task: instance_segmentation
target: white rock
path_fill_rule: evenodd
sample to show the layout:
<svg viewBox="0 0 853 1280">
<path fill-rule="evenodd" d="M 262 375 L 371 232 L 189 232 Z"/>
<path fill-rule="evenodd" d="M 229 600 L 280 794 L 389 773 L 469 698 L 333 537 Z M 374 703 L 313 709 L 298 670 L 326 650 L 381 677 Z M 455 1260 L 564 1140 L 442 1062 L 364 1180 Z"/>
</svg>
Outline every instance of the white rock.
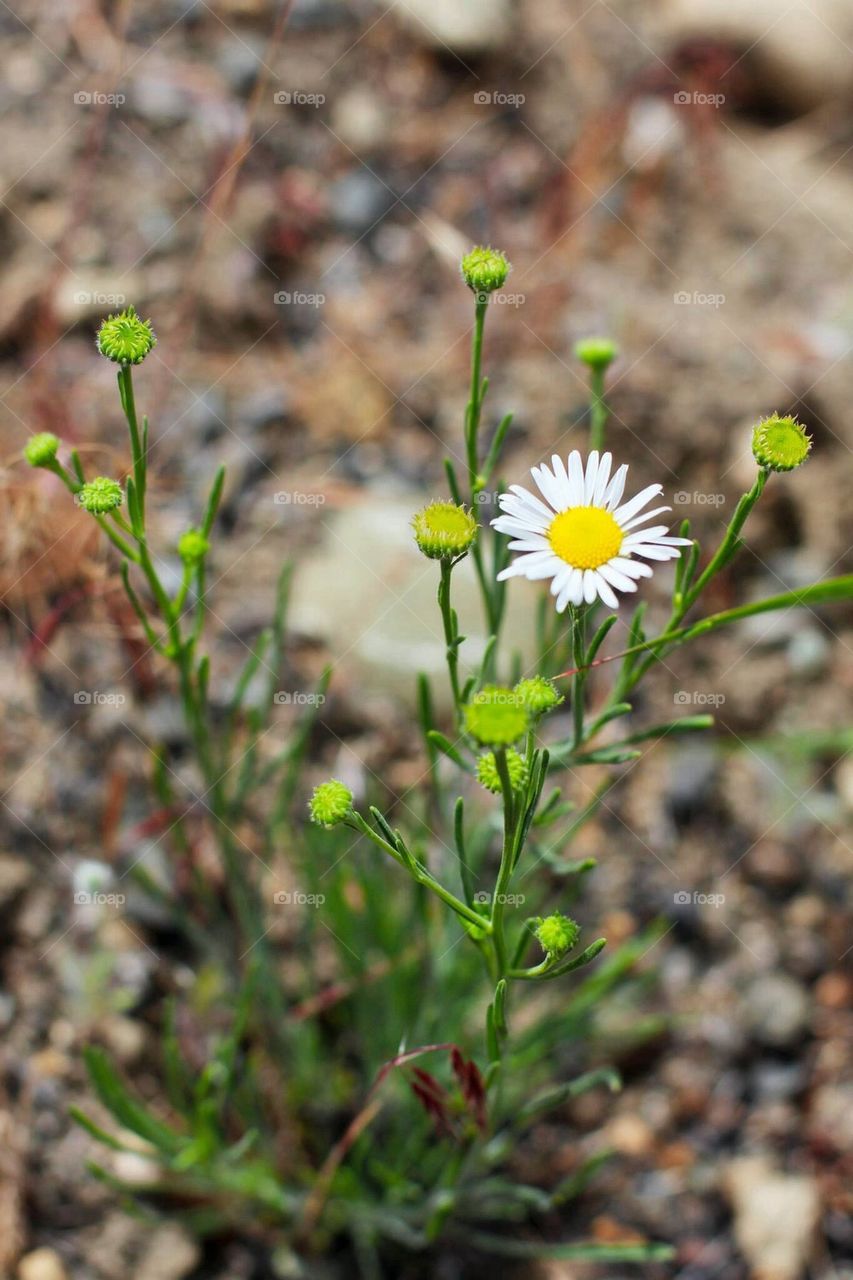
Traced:
<svg viewBox="0 0 853 1280">
<path fill-rule="evenodd" d="M 60 1257 L 54 1250 L 45 1247 L 36 1249 L 22 1257 L 18 1265 L 17 1280 L 67 1280 L 67 1273 Z"/>
<path fill-rule="evenodd" d="M 134 1273 L 134 1280 L 181 1280 L 198 1265 L 201 1255 L 200 1246 L 182 1228 L 174 1224 L 168 1224 L 155 1231 Z"/>
<path fill-rule="evenodd" d="M 397 0 L 393 10 L 399 18 L 416 29 L 429 44 L 438 48 L 444 47 L 461 54 L 482 52 L 503 46 L 509 38 L 511 12 L 508 0 Z"/>
<path fill-rule="evenodd" d="M 805 1175 L 787 1175 L 776 1171 L 764 1157 L 745 1157 L 731 1163 L 726 1174 L 726 1186 L 734 1211 L 734 1233 L 737 1244 L 750 1268 L 753 1280 L 800 1280 L 812 1253 L 820 1211 L 820 1201 L 816 1183 Z"/>
<path fill-rule="evenodd" d="M 700 36 L 730 42 L 756 65 L 763 67 L 766 78 L 778 80 L 778 100 L 804 110 L 844 94 L 853 84 L 853 61 L 849 55 L 853 41 L 853 11 L 848 0 L 787 0 L 783 5 L 776 0 L 667 0 L 662 12 L 669 39 Z"/>
<path fill-rule="evenodd" d="M 433 677 L 436 700 L 442 700 L 446 684 L 445 646 L 436 596 L 439 573 L 438 562 L 426 560 L 417 548 L 411 533 L 410 519 L 422 504 L 415 497 L 409 502 L 372 500 L 324 518 L 328 533 L 325 545 L 300 565 L 294 586 L 289 622 L 294 630 L 326 640 L 336 665 L 359 672 L 368 690 L 413 699 L 417 672 L 422 670 Z M 482 656 L 486 640 L 482 609 L 473 565 L 469 557 L 453 571 L 452 603 L 459 613 L 461 633 L 467 637 L 459 653 L 462 677 Z M 511 648 L 531 653 L 536 586 L 511 580 L 505 634 Z"/>
</svg>

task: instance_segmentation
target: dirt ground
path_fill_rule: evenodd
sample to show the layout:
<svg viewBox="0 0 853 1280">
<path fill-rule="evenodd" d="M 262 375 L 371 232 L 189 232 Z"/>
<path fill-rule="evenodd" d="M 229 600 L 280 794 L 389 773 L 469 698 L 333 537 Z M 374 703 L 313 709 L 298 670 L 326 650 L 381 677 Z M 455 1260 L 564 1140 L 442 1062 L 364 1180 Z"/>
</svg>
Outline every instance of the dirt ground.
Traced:
<svg viewBox="0 0 853 1280">
<path fill-rule="evenodd" d="M 145 996 L 162 962 L 140 917 L 114 923 L 115 973 L 93 974 L 85 924 L 72 912 L 72 874 L 82 859 L 118 860 L 146 817 L 144 738 L 175 715 L 148 663 L 128 681 L 116 568 L 85 516 L 58 503 L 53 479 L 17 461 L 30 431 L 53 430 L 108 472 L 125 462 L 112 369 L 92 351 L 98 319 L 128 301 L 152 318 L 160 342 L 136 380 L 155 440 L 155 531 L 166 542 L 185 526 L 219 460 L 230 469 L 215 565 L 218 660 L 233 671 L 268 607 L 281 560 L 297 561 L 297 632 L 287 653 L 295 682 L 311 680 L 327 657 L 337 663 L 334 714 L 343 743 L 372 769 L 388 764 L 381 733 L 359 730 L 356 700 L 389 697 L 375 653 L 394 640 L 379 595 L 344 643 L 323 566 L 339 521 L 390 512 L 443 492 L 442 456 L 460 449 L 471 312 L 457 266 L 460 250 L 477 241 L 504 248 L 514 265 L 506 296 L 488 315 L 489 415 L 515 410 L 505 473 L 521 483 L 531 463 L 574 446 L 586 397 L 571 345 L 588 332 L 611 333 L 622 350 L 611 377 L 611 445 L 643 485 L 657 479 L 711 545 L 753 477 L 748 428 L 770 410 L 799 413 L 815 440 L 803 472 L 776 479 L 749 527 L 746 552 L 708 600 L 716 608 L 851 570 L 853 143 L 853 39 L 843 7 L 814 0 L 814 45 L 807 45 L 799 10 L 745 15 L 722 2 L 563 5 L 556 0 L 471 4 L 462 32 L 455 6 L 299 0 L 291 12 L 258 0 L 60 5 L 27 1 L 0 13 L 5 58 L 0 339 L 2 528 L 0 970 L 0 1274 L 27 1280 L 257 1280 L 286 1273 L 246 1242 L 204 1252 L 170 1224 L 153 1229 L 129 1218 L 81 1168 L 93 1145 L 68 1119 L 68 1105 L 87 1097 L 78 1048 L 91 1035 L 106 1041 L 131 1074 L 146 1053 Z M 559 1174 L 566 1144 L 619 1153 L 562 1228 L 604 1241 L 644 1237 L 674 1241 L 681 1280 L 849 1280 L 853 1275 L 853 945 L 853 609 L 838 607 L 770 615 L 708 638 L 655 671 L 645 695 L 649 712 L 714 711 L 718 727 L 706 737 L 657 747 L 626 773 L 579 849 L 599 856 L 584 915 L 617 941 L 662 918 L 651 1003 L 663 1029 L 620 1063 L 627 1085 L 616 1101 L 594 1093 L 539 1130 L 520 1158 L 531 1181 Z M 555 1262 L 548 1280 L 589 1274 Z M 469 1274 L 448 1258 L 441 1276 Z"/>
</svg>

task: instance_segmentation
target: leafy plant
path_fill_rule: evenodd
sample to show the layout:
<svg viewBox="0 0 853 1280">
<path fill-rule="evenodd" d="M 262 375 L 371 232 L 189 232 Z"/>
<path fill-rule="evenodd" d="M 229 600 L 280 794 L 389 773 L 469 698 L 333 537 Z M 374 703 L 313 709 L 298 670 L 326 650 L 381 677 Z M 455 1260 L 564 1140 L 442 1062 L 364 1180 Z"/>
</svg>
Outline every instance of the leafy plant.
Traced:
<svg viewBox="0 0 853 1280">
<path fill-rule="evenodd" d="M 632 1010 L 644 996 L 636 964 L 658 935 L 655 927 L 611 952 L 569 915 L 596 860 L 574 856 L 572 843 L 643 743 L 708 729 L 713 717 L 696 714 L 653 726 L 635 723 L 631 699 L 646 673 L 678 646 L 754 614 L 853 598 L 853 577 L 840 577 L 696 619 L 703 593 L 741 548 L 745 526 L 772 475 L 805 462 L 811 442 L 798 422 L 773 414 L 755 428 L 756 482 L 740 501 L 719 544 L 706 558 L 685 520 L 676 535 L 646 523 L 668 507 L 642 514 L 660 485 L 624 500 L 628 469 L 603 452 L 608 418 L 604 383 L 617 349 L 607 339 L 587 339 L 576 351 L 590 373 L 590 450 L 532 470 L 540 496 L 498 482 L 500 515 L 483 522 L 511 420 L 505 416 L 485 442 L 484 336 L 488 307 L 510 272 L 504 255 L 478 247 L 461 264 L 474 304 L 470 393 L 464 419 L 461 466 L 445 459 L 449 498 L 432 502 L 412 519 L 416 544 L 437 566 L 437 601 L 446 647 L 450 715 L 442 717 L 428 677 L 418 676 L 419 730 L 428 773 L 397 811 L 378 792 L 362 804 L 335 778 L 315 786 L 304 822 L 304 768 L 315 707 L 271 758 L 265 752 L 284 638 L 289 571 L 282 573 L 273 619 L 244 664 L 224 719 L 214 712 L 206 638 L 207 569 L 223 483 L 219 470 L 200 518 L 177 542 L 184 576 L 170 591 L 151 545 L 147 520 L 149 432 L 137 419 L 132 372 L 156 342 L 151 327 L 130 308 L 101 325 L 99 350 L 115 363 L 133 462 L 127 478 L 86 477 L 76 450 L 60 463 L 60 442 L 47 432 L 30 439 L 27 461 L 52 471 L 98 523 L 118 555 L 124 586 L 148 643 L 173 673 L 198 770 L 198 791 L 181 790 L 165 747 L 152 743 L 154 788 L 174 816 L 173 853 L 186 872 L 168 904 L 195 952 L 196 986 L 161 1010 L 157 1095 L 144 1101 L 97 1046 L 85 1053 L 93 1088 L 113 1127 L 77 1111 L 77 1120 L 107 1149 L 146 1155 L 150 1176 L 133 1183 L 95 1165 L 97 1175 L 146 1211 L 167 1204 L 201 1232 L 261 1232 L 297 1259 L 349 1245 L 357 1274 L 378 1278 L 399 1251 L 426 1252 L 447 1240 L 483 1254 L 641 1262 L 667 1257 L 666 1244 L 544 1243 L 532 1228 L 582 1193 L 607 1152 L 580 1161 L 556 1187 L 518 1181 L 512 1156 L 537 1119 L 589 1089 L 619 1089 L 619 1075 L 597 1058 L 599 1009 L 629 996 Z M 265 861 L 284 843 L 302 881 L 300 925 L 285 954 L 269 937 L 275 898 L 237 833 L 248 819 L 264 826 Z M 656 563 L 676 562 L 669 617 L 659 631 L 649 630 L 642 599 L 630 615 L 627 646 L 606 655 L 620 594 L 637 594 Z M 508 580 L 517 575 L 551 583 L 537 605 L 537 660 L 506 652 L 504 633 Z M 454 570 L 471 557 L 489 639 L 477 661 L 469 663 L 454 604 Z M 563 792 L 566 770 L 606 765 L 607 779 L 580 811 Z M 218 894 L 194 856 L 193 828 L 202 818 L 216 840 L 224 894 Z M 315 978 L 316 956 L 333 959 L 331 982 Z M 266 678 L 263 698 L 247 697 L 259 676 Z M 657 1023 L 637 1018 L 638 1035 L 654 1033 Z"/>
</svg>

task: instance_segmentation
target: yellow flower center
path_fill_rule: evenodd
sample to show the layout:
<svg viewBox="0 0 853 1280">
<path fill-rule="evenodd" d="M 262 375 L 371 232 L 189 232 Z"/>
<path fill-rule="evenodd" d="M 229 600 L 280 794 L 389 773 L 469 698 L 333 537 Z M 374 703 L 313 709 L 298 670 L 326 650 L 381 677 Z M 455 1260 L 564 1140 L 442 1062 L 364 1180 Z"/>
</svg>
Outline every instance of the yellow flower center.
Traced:
<svg viewBox="0 0 853 1280">
<path fill-rule="evenodd" d="M 590 506 L 578 506 L 557 514 L 548 531 L 548 539 L 555 554 L 565 562 L 577 569 L 595 569 L 617 555 L 621 549 L 623 538 L 623 531 L 612 515 L 602 508 Z"/>
</svg>

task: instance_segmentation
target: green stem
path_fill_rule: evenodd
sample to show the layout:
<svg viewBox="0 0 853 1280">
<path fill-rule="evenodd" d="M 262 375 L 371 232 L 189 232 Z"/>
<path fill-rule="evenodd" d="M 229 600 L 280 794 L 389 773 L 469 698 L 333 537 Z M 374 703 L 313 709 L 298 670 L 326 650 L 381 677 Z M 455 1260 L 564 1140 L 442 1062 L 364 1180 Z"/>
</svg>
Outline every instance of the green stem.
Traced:
<svg viewBox="0 0 853 1280">
<path fill-rule="evenodd" d="M 501 859 L 492 905 L 491 920 L 498 978 L 505 977 L 508 969 L 506 940 L 504 934 L 504 913 L 506 897 L 515 864 L 515 810 L 514 796 L 507 763 L 506 747 L 496 747 L 494 753 L 496 766 L 501 782 L 504 806 L 504 832 Z"/>
<path fill-rule="evenodd" d="M 590 450 L 602 451 L 604 446 L 605 428 L 609 414 L 605 399 L 604 389 L 605 383 L 605 370 L 601 368 L 592 368 L 590 372 L 590 434 L 589 438 Z"/>
<path fill-rule="evenodd" d="M 458 657 L 459 641 L 456 616 L 451 604 L 451 581 L 454 562 L 449 560 L 440 560 L 440 578 L 438 590 L 438 600 L 443 623 L 447 662 L 455 712 L 458 717 L 460 706 L 460 691 L 458 669 Z"/>
<path fill-rule="evenodd" d="M 466 412 L 466 422 L 465 435 L 470 497 L 472 505 L 477 492 L 478 468 L 478 437 L 483 401 L 482 368 L 482 352 L 485 320 L 488 302 L 477 299 L 475 306 L 475 320 L 472 338 L 472 347 L 470 397 Z"/>
</svg>

